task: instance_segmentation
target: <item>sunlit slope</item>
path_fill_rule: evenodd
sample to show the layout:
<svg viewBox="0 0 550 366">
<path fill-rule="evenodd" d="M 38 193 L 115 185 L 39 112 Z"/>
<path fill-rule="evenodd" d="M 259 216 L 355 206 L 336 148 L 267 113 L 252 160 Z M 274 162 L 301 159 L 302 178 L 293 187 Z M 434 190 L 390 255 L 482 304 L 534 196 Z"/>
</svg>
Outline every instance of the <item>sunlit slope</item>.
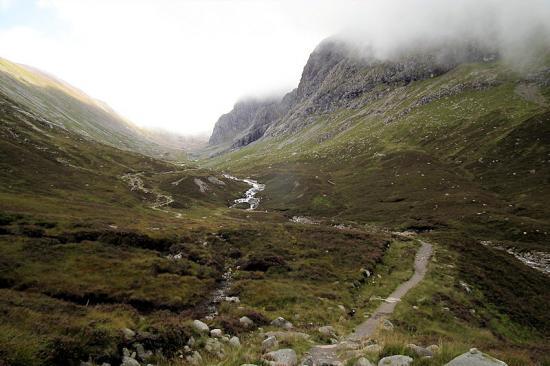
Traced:
<svg viewBox="0 0 550 366">
<path fill-rule="evenodd" d="M 54 77 L 33 68 L 12 63 L 0 58 L 0 93 L 7 101 L 18 105 L 30 115 L 47 123 L 80 134 L 86 139 L 101 142 L 122 149 L 134 151 L 157 157 L 168 159 L 185 159 L 184 150 L 171 147 L 162 146 L 146 136 L 140 129 L 117 114 L 107 105 L 88 96 L 81 91 Z"/>
</svg>

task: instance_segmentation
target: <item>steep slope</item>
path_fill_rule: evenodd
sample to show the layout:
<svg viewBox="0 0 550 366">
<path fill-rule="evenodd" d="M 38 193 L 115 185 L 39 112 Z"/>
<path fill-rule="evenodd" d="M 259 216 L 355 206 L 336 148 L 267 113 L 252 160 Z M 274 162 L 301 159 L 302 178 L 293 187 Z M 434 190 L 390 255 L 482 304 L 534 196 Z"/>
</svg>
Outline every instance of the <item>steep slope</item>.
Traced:
<svg viewBox="0 0 550 366">
<path fill-rule="evenodd" d="M 166 147 L 161 145 L 150 138 L 139 128 L 118 115 L 105 103 L 92 99 L 81 91 L 56 78 L 31 67 L 15 64 L 0 58 L 0 93 L 6 100 L 22 107 L 36 118 L 40 118 L 45 122 L 79 134 L 89 140 L 93 140 L 123 149 L 137 152 L 152 156 L 166 158 L 174 160 L 183 160 L 186 156 L 182 148 Z"/>
</svg>

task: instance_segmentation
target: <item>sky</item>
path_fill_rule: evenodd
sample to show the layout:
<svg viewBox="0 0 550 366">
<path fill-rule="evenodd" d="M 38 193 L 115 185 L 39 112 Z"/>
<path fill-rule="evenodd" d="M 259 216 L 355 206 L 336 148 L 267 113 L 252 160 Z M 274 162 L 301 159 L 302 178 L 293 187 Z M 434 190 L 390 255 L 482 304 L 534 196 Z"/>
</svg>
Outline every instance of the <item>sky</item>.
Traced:
<svg viewBox="0 0 550 366">
<path fill-rule="evenodd" d="M 220 115 L 229 111 L 237 100 L 249 96 L 266 96 L 279 95 L 296 87 L 309 54 L 322 39 L 337 33 L 368 42 L 382 56 L 395 49 L 411 42 L 411 37 L 429 39 L 472 35 L 496 42 L 512 56 L 529 53 L 533 40 L 546 44 L 550 38 L 550 0 L 193 0 L 0 0 L 0 57 L 39 68 L 68 82 L 95 98 L 105 101 L 118 112 L 136 124 L 186 134 L 209 133 Z"/>
</svg>

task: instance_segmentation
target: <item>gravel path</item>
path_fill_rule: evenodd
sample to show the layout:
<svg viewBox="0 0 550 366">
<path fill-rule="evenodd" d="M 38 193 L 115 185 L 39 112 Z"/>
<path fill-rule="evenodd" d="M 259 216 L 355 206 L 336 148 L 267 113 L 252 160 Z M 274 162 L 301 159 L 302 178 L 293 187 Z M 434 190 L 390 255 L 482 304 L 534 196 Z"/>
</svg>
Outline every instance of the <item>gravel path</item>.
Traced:
<svg viewBox="0 0 550 366">
<path fill-rule="evenodd" d="M 421 245 L 415 257 L 415 271 L 413 275 L 410 279 L 398 286 L 396 290 L 378 307 L 369 319 L 359 325 L 354 332 L 348 335 L 345 340 L 337 344 L 314 346 L 309 352 L 309 356 L 303 364 L 310 366 L 331 366 L 342 365 L 344 361 L 339 354 L 343 351 L 354 348 L 353 344 L 361 343 L 371 337 L 382 321 L 392 314 L 397 304 L 404 295 L 411 289 L 421 282 L 427 271 L 427 267 L 432 251 L 432 245 L 424 241 L 420 241 Z"/>
</svg>

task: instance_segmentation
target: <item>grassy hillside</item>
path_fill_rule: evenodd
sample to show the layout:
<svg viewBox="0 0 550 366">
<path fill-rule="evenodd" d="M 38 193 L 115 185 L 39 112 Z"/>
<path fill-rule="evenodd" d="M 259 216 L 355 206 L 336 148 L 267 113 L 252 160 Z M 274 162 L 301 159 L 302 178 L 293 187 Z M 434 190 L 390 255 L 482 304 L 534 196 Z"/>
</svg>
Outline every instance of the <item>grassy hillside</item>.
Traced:
<svg viewBox="0 0 550 366">
<path fill-rule="evenodd" d="M 47 125 L 57 126 L 78 134 L 84 139 L 98 141 L 122 149 L 133 151 L 160 158 L 175 160 L 185 159 L 186 155 L 182 147 L 176 147 L 160 144 L 155 140 L 156 136 L 149 136 L 150 132 L 143 131 L 133 124 L 121 117 L 106 104 L 90 97 L 81 91 L 58 79 L 33 68 L 12 63 L 4 59 L 0 59 L 0 93 L 7 103 L 12 103 L 27 112 L 32 118 L 39 119 Z"/>
<path fill-rule="evenodd" d="M 432 273 L 433 281 L 412 293 L 411 299 L 432 299 L 423 303 L 421 315 L 403 304 L 394 320 L 403 325 L 400 342 L 412 339 L 422 342 L 446 339 L 465 349 L 467 343 L 500 344 L 498 353 L 507 353 L 511 364 L 526 364 L 525 356 L 540 359 L 545 352 L 550 322 L 544 308 L 548 301 L 549 277 L 527 266 L 498 248 L 505 247 L 519 254 L 536 250 L 549 252 L 550 214 L 546 203 L 550 198 L 549 180 L 550 132 L 550 91 L 547 68 L 527 75 L 519 75 L 501 62 L 494 62 L 463 64 L 442 75 L 393 88 L 380 87 L 362 96 L 356 107 L 309 115 L 305 127 L 291 133 L 268 136 L 241 149 L 204 162 L 208 166 L 254 177 L 265 184 L 264 207 L 288 215 L 303 215 L 330 220 L 348 220 L 360 225 L 380 225 L 397 230 L 412 230 L 430 237 L 440 245 L 441 261 L 456 271 Z M 475 295 L 465 296 L 461 281 L 475 289 Z M 474 333 L 465 333 L 465 329 L 477 329 Z M 441 308 L 452 309 L 447 316 Z"/>
</svg>

